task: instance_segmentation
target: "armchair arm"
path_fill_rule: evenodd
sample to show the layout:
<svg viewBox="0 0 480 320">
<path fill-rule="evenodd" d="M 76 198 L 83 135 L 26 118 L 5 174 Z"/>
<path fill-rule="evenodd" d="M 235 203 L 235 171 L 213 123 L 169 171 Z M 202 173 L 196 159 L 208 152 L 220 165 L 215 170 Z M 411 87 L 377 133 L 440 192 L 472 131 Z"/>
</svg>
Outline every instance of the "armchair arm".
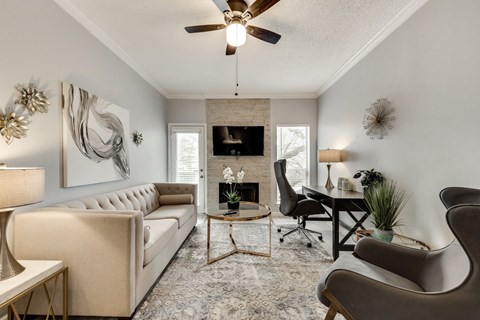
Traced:
<svg viewBox="0 0 480 320">
<path fill-rule="evenodd" d="M 317 214 L 322 214 L 326 212 L 324 208 L 318 201 L 311 199 L 306 198 L 308 199 L 302 200 L 300 200 L 297 204 L 297 206 L 294 211 L 296 213 L 293 215 L 300 215 L 305 216 Z"/>
<path fill-rule="evenodd" d="M 479 307 L 475 306 L 470 298 L 459 291 L 453 291 L 433 293 L 427 293 L 405 289 L 380 282 L 349 270 L 339 269 L 332 272 L 327 279 L 324 294 L 330 299 L 333 295 L 335 303 L 340 304 L 340 308 L 334 306 L 338 310 L 344 310 L 353 319 L 381 320 L 387 318 L 393 320 L 416 319 L 433 319 L 437 320 L 458 319 L 476 319 Z"/>
<path fill-rule="evenodd" d="M 370 238 L 363 238 L 355 245 L 354 254 L 361 259 L 415 282 L 422 270 L 428 251 L 410 248 Z"/>
<path fill-rule="evenodd" d="M 301 194 L 297 193 L 297 200 L 299 201 L 307 199 L 307 198 L 308 197 L 303 194 Z"/>
<path fill-rule="evenodd" d="M 69 267 L 69 300 L 71 313 L 77 315 L 115 315 L 122 316 L 131 315 L 135 309 L 135 296 L 136 272 L 140 272 L 143 265 L 143 213 L 133 211 L 121 211 L 85 210 L 65 208 L 46 208 L 30 212 L 15 215 L 14 226 L 14 249 L 15 255 L 18 259 L 63 260 L 65 265 Z"/>
</svg>

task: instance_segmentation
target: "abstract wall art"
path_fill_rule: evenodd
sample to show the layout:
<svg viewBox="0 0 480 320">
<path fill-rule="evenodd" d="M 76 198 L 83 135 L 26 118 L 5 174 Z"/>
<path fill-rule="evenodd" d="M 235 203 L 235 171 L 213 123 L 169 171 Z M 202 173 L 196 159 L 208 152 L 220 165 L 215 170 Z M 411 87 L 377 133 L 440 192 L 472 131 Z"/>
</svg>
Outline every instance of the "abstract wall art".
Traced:
<svg viewBox="0 0 480 320">
<path fill-rule="evenodd" d="M 62 82 L 63 118 L 63 139 L 64 187 L 70 187 L 124 179 L 128 179 L 130 175 L 127 138 L 129 131 L 129 114 L 127 110 L 89 92 L 66 82 Z"/>
</svg>

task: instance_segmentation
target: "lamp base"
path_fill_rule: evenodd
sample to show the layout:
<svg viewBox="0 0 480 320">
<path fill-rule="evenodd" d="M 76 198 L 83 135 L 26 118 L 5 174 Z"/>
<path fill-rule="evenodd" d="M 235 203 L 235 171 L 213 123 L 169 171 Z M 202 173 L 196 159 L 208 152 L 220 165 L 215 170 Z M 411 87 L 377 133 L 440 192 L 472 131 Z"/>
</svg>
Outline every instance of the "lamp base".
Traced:
<svg viewBox="0 0 480 320">
<path fill-rule="evenodd" d="M 325 186 L 325 188 L 329 189 L 333 189 L 334 187 L 334 186 L 330 178 L 330 171 L 331 165 L 329 162 L 327 165 L 328 176 Z"/>
<path fill-rule="evenodd" d="M 25 270 L 25 267 L 20 264 L 14 257 L 10 251 L 8 246 L 6 234 L 7 226 L 10 217 L 14 210 L 12 209 L 0 209 L 0 231 L 1 235 L 0 242 L 0 281 L 13 277 L 19 274 Z"/>
</svg>

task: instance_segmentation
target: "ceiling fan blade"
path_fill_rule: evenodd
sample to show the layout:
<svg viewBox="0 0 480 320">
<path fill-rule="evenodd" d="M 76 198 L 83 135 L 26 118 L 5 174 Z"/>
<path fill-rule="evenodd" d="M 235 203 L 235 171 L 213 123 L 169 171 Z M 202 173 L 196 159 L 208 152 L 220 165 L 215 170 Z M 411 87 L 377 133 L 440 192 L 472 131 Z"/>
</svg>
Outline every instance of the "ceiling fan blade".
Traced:
<svg viewBox="0 0 480 320">
<path fill-rule="evenodd" d="M 247 33 L 259 39 L 267 42 L 272 44 L 276 44 L 280 39 L 281 37 L 282 36 L 276 33 L 262 28 L 249 25 L 246 28 Z"/>
<path fill-rule="evenodd" d="M 226 55 L 231 55 L 235 54 L 236 50 L 236 47 L 234 46 L 230 46 L 232 45 L 227 44 L 226 51 Z"/>
<path fill-rule="evenodd" d="M 224 24 L 213 24 L 209 25 L 205 25 L 189 26 L 185 27 L 185 30 L 189 33 L 194 33 L 203 32 L 220 30 L 225 28 L 227 26 Z"/>
<path fill-rule="evenodd" d="M 278 2 L 281 0 L 257 0 L 251 4 L 248 8 L 243 15 L 244 17 L 248 16 L 249 13 L 251 17 L 252 18 L 256 17 L 266 11 Z"/>
</svg>

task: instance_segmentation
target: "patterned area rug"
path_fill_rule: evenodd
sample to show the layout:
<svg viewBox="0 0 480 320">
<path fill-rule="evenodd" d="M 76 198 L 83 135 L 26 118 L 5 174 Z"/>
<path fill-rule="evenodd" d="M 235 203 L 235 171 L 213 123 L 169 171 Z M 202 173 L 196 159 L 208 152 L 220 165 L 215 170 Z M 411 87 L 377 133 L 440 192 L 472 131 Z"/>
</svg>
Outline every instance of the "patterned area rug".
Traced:
<svg viewBox="0 0 480 320">
<path fill-rule="evenodd" d="M 316 286 L 321 274 L 333 261 L 322 247 L 317 239 L 311 248 L 307 248 L 306 241 L 297 233 L 287 236 L 284 243 L 280 243 L 276 228 L 272 227 L 272 258 L 237 253 L 207 266 L 206 252 L 206 224 L 201 224 L 195 228 L 147 299 L 138 310 L 133 319 L 138 320 L 177 319 L 289 319 L 323 319 L 327 310 L 316 298 Z M 234 225 L 233 236 L 239 248 L 260 251 L 268 251 L 268 224 L 246 224 L 240 225 Z M 212 245 L 213 257 L 229 251 L 228 224 L 217 223 L 212 225 Z"/>
</svg>

